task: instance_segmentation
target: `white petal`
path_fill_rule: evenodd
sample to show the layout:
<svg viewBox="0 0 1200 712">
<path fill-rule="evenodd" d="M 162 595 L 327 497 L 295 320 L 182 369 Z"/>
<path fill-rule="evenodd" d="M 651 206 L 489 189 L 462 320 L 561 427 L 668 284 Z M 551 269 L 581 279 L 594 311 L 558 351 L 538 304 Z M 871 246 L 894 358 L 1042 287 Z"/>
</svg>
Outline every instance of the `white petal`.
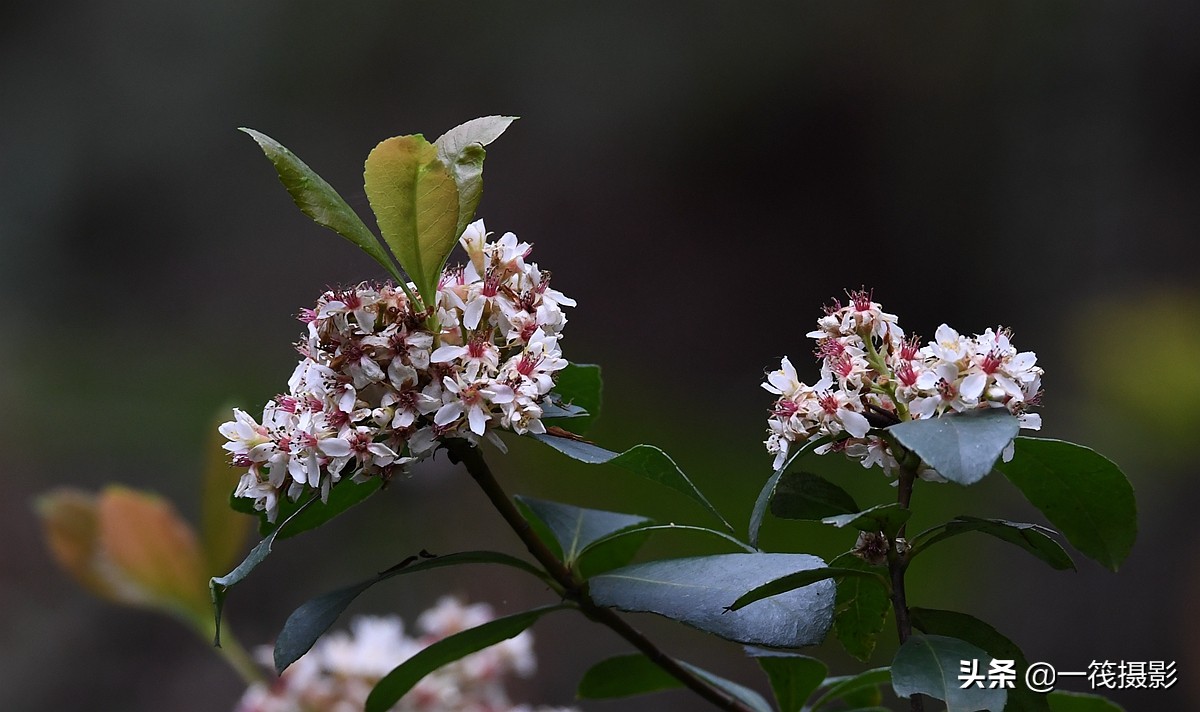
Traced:
<svg viewBox="0 0 1200 712">
<path fill-rule="evenodd" d="M 469 422 L 471 431 L 478 435 L 483 435 L 486 430 L 486 426 L 490 418 L 480 407 L 476 406 L 470 408 L 468 415 Z"/>
<path fill-rule="evenodd" d="M 339 457 L 347 455 L 351 453 L 351 447 L 349 442 L 342 438 L 324 438 L 319 441 L 318 448 L 325 454 L 332 457 Z"/>
<path fill-rule="evenodd" d="M 862 414 L 845 409 L 839 409 L 838 413 L 845 428 L 851 435 L 857 438 L 864 437 L 870 429 L 870 423 Z"/>
<path fill-rule="evenodd" d="M 459 402 L 452 402 L 444 405 L 438 410 L 434 417 L 435 424 L 439 426 L 444 426 L 453 422 L 459 418 L 463 411 L 463 405 Z"/>
<path fill-rule="evenodd" d="M 452 361 L 468 353 L 468 349 L 462 346 L 444 345 L 433 351 L 430 357 L 430 361 L 434 363 L 444 363 Z"/>
<path fill-rule="evenodd" d="M 979 399 L 982 394 L 987 381 L 987 374 L 983 373 L 977 373 L 966 377 L 963 381 L 960 387 L 960 393 L 963 398 L 968 400 L 975 401 Z"/>
</svg>

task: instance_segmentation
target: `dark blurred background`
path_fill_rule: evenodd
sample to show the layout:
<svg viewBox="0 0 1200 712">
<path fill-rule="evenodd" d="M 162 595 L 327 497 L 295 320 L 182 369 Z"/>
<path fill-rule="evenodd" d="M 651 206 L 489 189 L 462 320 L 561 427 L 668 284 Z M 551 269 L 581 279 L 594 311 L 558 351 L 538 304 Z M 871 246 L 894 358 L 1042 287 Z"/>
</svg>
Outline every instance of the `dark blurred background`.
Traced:
<svg viewBox="0 0 1200 712">
<path fill-rule="evenodd" d="M 1014 327 L 1016 346 L 1037 351 L 1046 372 L 1045 435 L 1089 443 L 1122 464 L 1139 494 L 1141 537 L 1118 576 L 1077 555 L 1079 573 L 1058 573 L 1005 544 L 963 536 L 913 570 L 913 602 L 975 613 L 1018 642 L 1030 658 L 1081 671 L 1093 660 L 1178 660 L 1179 682 L 1171 690 L 1113 693 L 1130 710 L 1184 710 L 1200 704 L 1200 631 L 1188 606 L 1200 593 L 1193 543 L 1196 403 L 1200 400 L 1200 295 L 1194 281 L 1200 178 L 1200 6 L 1190 2 L 766 3 L 521 3 L 379 2 L 7 2 L 0 37 L 0 436 L 6 495 L 0 508 L 0 708 L 7 710 L 227 710 L 241 693 L 237 677 L 174 621 L 92 600 L 55 568 L 42 542 L 30 501 L 51 486 L 122 482 L 168 495 L 193 522 L 203 453 L 219 411 L 235 402 L 252 409 L 283 388 L 294 363 L 295 315 L 327 286 L 383 276 L 375 263 L 298 213 L 242 125 L 258 128 L 292 148 L 368 216 L 361 162 L 379 139 L 419 131 L 431 138 L 470 117 L 503 112 L 524 117 L 490 149 L 481 215 L 493 231 L 515 230 L 579 307 L 571 312 L 564 355 L 605 367 L 606 409 L 593 437 L 614 449 L 647 440 L 669 451 L 740 529 L 771 464 L 761 445 L 770 398 L 757 384 L 788 353 L 813 380 L 806 332 L 829 297 L 865 284 L 908 330 L 928 337 L 943 320 L 970 334 L 1000 323 Z M 390 565 L 422 547 L 439 553 L 488 546 L 521 551 L 463 474 L 439 460 L 326 528 L 288 543 L 231 596 L 228 617 L 248 644 L 269 643 L 290 610 L 309 597 Z M 579 466 L 520 442 L 495 466 L 509 490 L 600 508 L 637 508 L 662 520 L 712 524 L 687 500 L 616 470 Z M 353 610 L 414 616 L 447 590 L 512 611 L 550 595 L 506 571 L 462 569 L 391 581 L 363 597 Z M 536 702 L 569 704 L 581 670 L 623 647 L 608 631 L 562 616 L 535 627 L 541 671 L 517 696 Z M 959 513 L 1043 521 L 1001 478 L 971 488 L 919 486 L 917 525 Z M 762 679 L 737 648 L 649 616 L 635 621 L 687 659 L 764 690 Z M 764 534 L 768 548 L 833 555 L 850 546 L 851 535 L 771 519 Z M 866 499 L 892 496 L 880 472 L 849 469 L 837 481 Z M 684 692 L 584 709 L 699 710 Z M 646 556 L 718 551 L 680 537 L 648 546 Z M 861 669 L 832 642 L 817 651 L 838 673 Z M 894 644 L 883 642 L 871 665 L 886 665 Z"/>
</svg>

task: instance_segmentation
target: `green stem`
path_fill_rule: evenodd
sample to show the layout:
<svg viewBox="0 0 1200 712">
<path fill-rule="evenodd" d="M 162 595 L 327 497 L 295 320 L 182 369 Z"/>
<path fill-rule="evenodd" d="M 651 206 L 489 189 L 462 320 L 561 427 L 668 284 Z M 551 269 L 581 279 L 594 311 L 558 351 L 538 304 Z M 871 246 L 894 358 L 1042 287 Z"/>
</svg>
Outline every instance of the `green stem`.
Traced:
<svg viewBox="0 0 1200 712">
<path fill-rule="evenodd" d="M 892 584 L 891 598 L 900 644 L 906 642 L 912 634 L 911 621 L 906 597 L 905 576 L 911 557 L 904 535 L 906 527 L 902 526 L 889 543 L 888 558 L 889 571 Z M 902 509 L 909 509 L 916 476 L 915 468 L 902 466 L 899 477 L 897 501 Z M 911 712 L 924 712 L 922 695 L 916 694 L 910 698 Z"/>
<path fill-rule="evenodd" d="M 729 694 L 705 681 L 669 656 L 612 610 L 598 605 L 588 596 L 586 584 L 562 562 L 536 534 L 529 523 L 519 512 L 491 472 L 479 449 L 460 439 L 448 441 L 446 445 L 452 461 L 462 463 L 506 522 L 522 541 L 530 553 L 561 586 L 563 598 L 576 604 L 585 616 L 608 627 L 644 654 L 653 662 L 688 688 L 717 707 L 730 712 L 752 712 L 749 708 Z"/>
</svg>

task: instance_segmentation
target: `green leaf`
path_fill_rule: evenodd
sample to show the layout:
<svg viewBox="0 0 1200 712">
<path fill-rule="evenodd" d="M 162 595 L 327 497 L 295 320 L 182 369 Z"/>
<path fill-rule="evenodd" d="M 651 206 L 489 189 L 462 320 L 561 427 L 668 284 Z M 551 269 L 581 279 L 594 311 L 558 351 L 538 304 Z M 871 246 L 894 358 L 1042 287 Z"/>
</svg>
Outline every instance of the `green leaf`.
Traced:
<svg viewBox="0 0 1200 712">
<path fill-rule="evenodd" d="M 415 283 L 426 305 L 433 305 L 442 268 L 457 240 L 458 190 L 449 168 L 437 158 L 437 149 L 420 135 L 392 137 L 377 145 L 367 157 L 364 170 L 365 191 L 385 240 L 401 265 Z"/>
<path fill-rule="evenodd" d="M 468 224 L 472 221 L 481 198 L 483 182 L 482 175 L 485 152 L 484 148 L 500 136 L 518 117 L 488 116 L 471 120 L 450 130 L 435 141 L 438 160 L 450 170 L 457 187 L 458 204 L 455 239 L 461 236 Z"/>
<path fill-rule="evenodd" d="M 572 363 L 556 373 L 555 389 L 550 393 L 551 409 L 544 408 L 543 422 L 548 426 L 556 426 L 579 435 L 583 435 L 599 415 L 602 401 L 602 383 L 600 367 L 596 365 Z M 553 408 L 564 409 L 567 414 L 561 415 Z"/>
<path fill-rule="evenodd" d="M 870 532 L 882 532 L 890 538 L 894 538 L 911 516 L 911 510 L 903 507 L 897 503 L 890 503 L 875 506 L 861 512 L 839 515 L 822 519 L 823 523 L 832 525 L 839 528 L 851 526 L 861 531 Z"/>
<path fill-rule="evenodd" d="M 589 545 L 589 548 L 602 546 L 611 541 L 618 540 L 628 536 L 658 532 L 673 531 L 705 534 L 719 538 L 731 544 L 748 553 L 755 553 L 756 550 L 727 533 L 704 527 L 689 525 L 681 525 L 672 523 L 663 525 L 652 524 L 614 533 Z"/>
<path fill-rule="evenodd" d="M 606 659 L 589 668 L 584 674 L 578 686 L 576 695 L 580 699 L 611 699 L 638 695 L 683 687 L 682 682 L 668 673 L 640 652 Z"/>
<path fill-rule="evenodd" d="M 794 591 L 746 606 L 743 610 L 727 611 L 727 605 L 748 590 L 794 572 L 822 567 L 823 563 L 818 557 L 802 554 L 755 554 L 727 554 L 639 563 L 595 576 L 589 581 L 589 590 L 596 604 L 630 612 L 652 612 L 737 642 L 770 647 L 792 648 L 820 643 L 831 625 L 834 594 L 832 582 Z"/>
<path fill-rule="evenodd" d="M 629 564 L 650 536 L 650 532 L 635 529 L 620 533 L 608 539 L 602 540 L 587 548 L 579 557 L 576 568 L 580 576 L 585 580 L 597 575 Z"/>
<path fill-rule="evenodd" d="M 833 626 L 835 635 L 847 652 L 859 660 L 866 662 L 874 651 L 878 637 L 885 625 L 890 605 L 888 590 L 878 578 L 847 576 L 837 578 L 837 591 Z M 830 562 L 831 567 L 861 570 L 871 573 L 872 567 L 864 561 L 850 553 L 841 555 Z"/>
<path fill-rule="evenodd" d="M 1103 697 L 1092 694 L 1063 691 L 1054 691 L 1048 694 L 1049 708 L 1052 712 L 1125 712 L 1123 707 Z"/>
<path fill-rule="evenodd" d="M 806 699 L 819 687 L 827 675 L 828 669 L 824 663 L 817 659 L 797 654 L 764 649 L 750 648 L 746 651 L 754 657 L 767 675 L 778 707 L 780 712 L 800 712 Z"/>
<path fill-rule="evenodd" d="M 399 282 L 405 282 L 392 260 L 388 258 L 381 244 L 359 217 L 330 185 L 289 150 L 271 138 L 253 129 L 240 128 L 254 139 L 274 166 L 280 180 L 302 212 L 320 225 L 332 230 L 360 248 L 386 269 Z"/>
<path fill-rule="evenodd" d="M 812 447 L 828 442 L 830 437 L 822 437 L 805 443 L 789 457 L 782 467 L 775 471 L 768 480 L 758 496 L 750 517 L 748 533 L 748 541 L 753 547 L 758 548 L 759 534 L 766 510 L 772 501 L 783 473 L 799 458 Z"/>
<path fill-rule="evenodd" d="M 681 661 L 682 666 L 714 686 L 726 692 L 754 712 L 774 712 L 769 703 L 760 695 L 756 692 L 743 686 L 715 675 L 697 667 Z"/>
<path fill-rule="evenodd" d="M 1049 536 L 1053 531 L 1035 524 L 1014 522 L 997 519 L 983 519 L 962 515 L 934 530 L 931 537 L 920 541 L 918 551 L 923 551 L 938 542 L 966 532 L 978 531 L 1015 545 L 1027 551 L 1057 570 L 1076 569 L 1072 559 L 1058 542 Z"/>
<path fill-rule="evenodd" d="M 842 700 L 852 705 L 861 705 L 864 697 L 870 698 L 865 704 L 878 704 L 882 699 L 878 689 L 881 685 L 889 683 L 891 677 L 890 668 L 884 667 L 869 670 L 853 676 L 830 678 L 826 679 L 825 683 L 828 687 L 822 695 L 815 700 L 811 708 L 813 712 L 817 712 L 825 706 L 834 702 Z"/>
<path fill-rule="evenodd" d="M 546 434 L 532 436 L 575 460 L 589 464 L 603 464 L 610 463 L 680 492 L 697 502 L 719 519 L 726 528 L 732 531 L 732 527 L 695 486 L 670 457 L 660 449 L 651 445 L 639 444 L 621 453 L 615 453 L 590 443 Z"/>
<path fill-rule="evenodd" d="M 607 659 L 595 665 L 586 672 L 577 689 L 577 697 L 581 699 L 613 699 L 681 688 L 683 684 L 644 655 L 637 653 Z M 675 661 L 697 676 L 729 694 L 754 712 L 773 712 L 768 703 L 756 692 L 682 661 Z"/>
<path fill-rule="evenodd" d="M 976 712 L 980 710 L 1003 712 L 1008 692 L 1002 688 L 961 687 L 962 683 L 958 678 L 963 660 L 977 660 L 980 674 L 985 674 L 993 659 L 976 646 L 954 638 L 932 635 L 912 635 L 899 649 L 892 663 L 892 685 L 897 696 L 904 698 L 917 694 L 925 694 L 945 702 L 948 712 Z"/>
<path fill-rule="evenodd" d="M 989 474 L 1004 449 L 1015 437 L 1019 429 L 1018 419 L 1003 409 L 987 409 L 926 419 L 903 422 L 888 428 L 887 432 L 906 448 L 916 454 L 946 479 L 964 485 L 973 484 Z"/>
<path fill-rule="evenodd" d="M 270 553 L 272 546 L 280 531 L 285 530 L 292 521 L 304 513 L 319 497 L 315 495 L 299 506 L 277 529 L 270 533 L 255 546 L 241 563 L 225 576 L 211 578 L 209 586 L 214 609 L 214 645 L 220 648 L 220 632 L 224 601 L 229 588 L 245 579 Z"/>
<path fill-rule="evenodd" d="M 859 512 L 861 509 L 850 494 L 837 485 L 815 474 L 803 471 L 785 473 L 777 486 L 770 510 L 773 515 L 782 519 L 803 520 L 818 520 L 834 516 Z"/>
<path fill-rule="evenodd" d="M 305 602 L 289 616 L 277 638 L 274 649 L 274 663 L 279 674 L 306 653 L 329 628 L 358 595 L 379 582 L 396 576 L 455 565 L 484 563 L 504 565 L 524 571 L 545 580 L 546 574 L 525 561 L 502 553 L 486 551 L 470 551 L 435 557 L 424 554 L 410 557 L 376 576 L 322 595 Z"/>
<path fill-rule="evenodd" d="M 275 523 L 268 521 L 266 512 L 255 511 L 253 499 L 234 497 L 230 492 L 230 505 L 235 511 L 255 515 L 259 518 L 258 530 L 261 537 L 283 529 L 278 535 L 278 539 L 286 539 L 318 527 L 368 498 L 381 489 L 383 482 L 381 478 L 372 478 L 362 483 L 356 483 L 348 477 L 343 479 L 332 487 L 327 502 L 305 502 L 303 514 L 293 517 L 302 507 L 301 503 L 284 498 L 280 499 Z M 288 522 L 285 530 L 278 522 Z"/>
<path fill-rule="evenodd" d="M 951 637 L 971 644 L 983 650 L 995 659 L 1016 661 L 1017 683 L 1010 689 L 1005 712 L 1049 712 L 1050 708 L 1044 693 L 1034 692 L 1023 685 L 1024 675 L 1029 663 L 1020 648 L 985 622 L 967 614 L 933 609 L 910 608 L 910 617 L 913 625 L 924 633 Z"/>
<path fill-rule="evenodd" d="M 519 496 L 515 498 L 545 524 L 560 547 L 564 563 L 570 566 L 575 562 L 583 551 L 593 543 L 619 532 L 652 523 L 650 519 L 641 516 L 589 509 L 553 502 Z"/>
<path fill-rule="evenodd" d="M 478 651 L 516 636 L 529 627 L 542 616 L 553 611 L 560 610 L 565 606 L 558 605 L 539 608 L 496 619 L 436 641 L 420 651 L 390 672 L 377 683 L 368 696 L 365 707 L 365 712 L 385 712 L 390 709 L 425 676 L 443 666 Z"/>
<path fill-rule="evenodd" d="M 817 567 L 799 571 L 759 584 L 740 596 L 728 609 L 735 611 L 761 600 L 806 587 L 818 582 L 839 577 L 861 577 L 873 579 L 886 586 L 886 579 L 880 574 L 874 571 L 840 567 Z"/>
<path fill-rule="evenodd" d="M 1079 551 L 1114 571 L 1130 552 L 1137 533 L 1136 503 L 1132 486 L 1117 466 L 1091 449 L 1064 441 L 1021 437 L 1016 439 L 1015 455 L 1011 462 L 997 464 L 998 468 L 1024 495 Z"/>
</svg>

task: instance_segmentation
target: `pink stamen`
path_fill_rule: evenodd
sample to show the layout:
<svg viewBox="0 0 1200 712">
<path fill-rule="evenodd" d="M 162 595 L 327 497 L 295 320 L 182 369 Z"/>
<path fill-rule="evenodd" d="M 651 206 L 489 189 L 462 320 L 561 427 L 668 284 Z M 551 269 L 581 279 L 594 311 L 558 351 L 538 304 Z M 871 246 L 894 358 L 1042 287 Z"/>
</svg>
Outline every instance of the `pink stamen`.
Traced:
<svg viewBox="0 0 1200 712">
<path fill-rule="evenodd" d="M 516 367 L 517 372 L 526 377 L 530 376 L 543 359 L 543 356 L 536 356 L 528 352 L 524 352 Z"/>
<path fill-rule="evenodd" d="M 853 292 L 847 291 L 847 296 L 851 299 L 856 311 L 867 311 L 871 309 L 873 301 L 873 290 L 868 290 L 861 288 Z"/>
<path fill-rule="evenodd" d="M 833 338 L 825 338 L 818 341 L 818 344 L 815 350 L 815 355 L 820 358 L 833 360 L 841 356 L 845 351 L 845 346 L 839 339 Z"/>
<path fill-rule="evenodd" d="M 795 414 L 799 409 L 799 404 L 789 399 L 781 399 L 775 403 L 772 413 L 777 417 L 788 418 Z"/>
</svg>

